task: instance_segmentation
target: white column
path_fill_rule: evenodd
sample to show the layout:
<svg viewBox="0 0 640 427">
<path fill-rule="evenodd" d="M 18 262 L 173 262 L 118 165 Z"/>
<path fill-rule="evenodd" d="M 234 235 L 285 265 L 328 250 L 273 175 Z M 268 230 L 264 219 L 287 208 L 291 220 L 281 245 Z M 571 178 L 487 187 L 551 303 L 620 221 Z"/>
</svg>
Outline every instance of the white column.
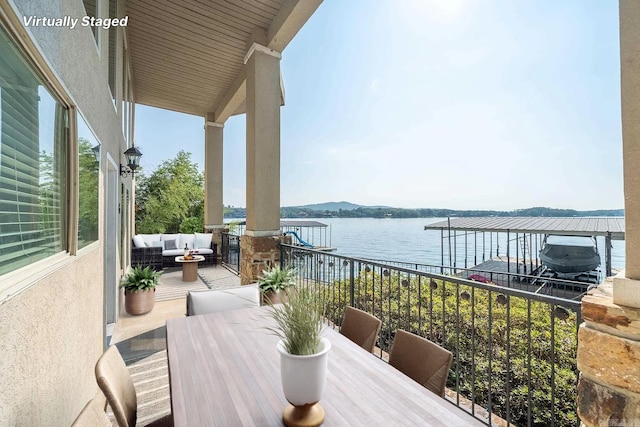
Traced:
<svg viewBox="0 0 640 427">
<path fill-rule="evenodd" d="M 205 123 L 205 197 L 204 216 L 205 228 L 209 229 L 222 227 L 223 222 L 223 132 L 224 124 L 212 121 L 209 114 Z"/>
<path fill-rule="evenodd" d="M 640 2 L 633 0 L 620 0 L 619 5 L 620 25 L 621 85 L 622 104 L 623 167 L 624 175 L 625 218 L 625 278 L 615 278 L 613 286 L 613 299 L 616 304 L 640 308 L 640 52 L 638 48 L 640 44 Z"/>
<path fill-rule="evenodd" d="M 280 76 L 280 54 L 254 42 L 249 48 L 245 61 L 246 65 L 246 162 L 247 174 L 246 179 L 247 215 L 246 234 L 254 237 L 280 235 L 280 109 L 281 99 Z"/>
</svg>

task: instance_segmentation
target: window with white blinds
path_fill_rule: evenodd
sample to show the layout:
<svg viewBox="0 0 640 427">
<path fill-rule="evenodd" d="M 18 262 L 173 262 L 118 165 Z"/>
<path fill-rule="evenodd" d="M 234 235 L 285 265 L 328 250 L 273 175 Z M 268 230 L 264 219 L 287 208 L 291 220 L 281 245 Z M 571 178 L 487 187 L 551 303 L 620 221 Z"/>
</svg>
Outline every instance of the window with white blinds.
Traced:
<svg viewBox="0 0 640 427">
<path fill-rule="evenodd" d="M 0 275 L 67 249 L 66 234 L 67 213 L 66 208 L 67 158 L 67 133 L 68 111 L 46 88 L 4 29 L 0 26 Z"/>
</svg>

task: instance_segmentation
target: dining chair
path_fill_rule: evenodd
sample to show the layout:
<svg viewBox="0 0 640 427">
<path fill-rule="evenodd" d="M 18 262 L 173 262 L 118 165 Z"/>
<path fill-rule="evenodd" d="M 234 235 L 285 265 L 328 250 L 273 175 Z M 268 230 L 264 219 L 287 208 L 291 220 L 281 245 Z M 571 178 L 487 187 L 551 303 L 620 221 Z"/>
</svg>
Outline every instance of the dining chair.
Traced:
<svg viewBox="0 0 640 427">
<path fill-rule="evenodd" d="M 439 396 L 444 397 L 445 387 L 449 371 L 452 361 L 452 353 L 438 345 L 424 338 L 404 330 L 398 329 L 396 333 L 389 357 L 389 364 Z"/>
<path fill-rule="evenodd" d="M 102 392 L 98 392 L 99 396 L 98 395 L 92 399 L 87 403 L 73 423 L 71 427 L 111 427 L 112 425 L 110 420 L 105 412 L 104 399 Z"/>
<path fill-rule="evenodd" d="M 248 285 L 234 288 L 218 290 L 188 291 L 186 301 L 186 315 L 189 316 L 224 311 L 235 310 L 245 308 L 260 307 L 260 292 L 258 287 L 254 285 Z"/>
<path fill-rule="evenodd" d="M 379 319 L 368 313 L 353 307 L 347 307 L 344 316 L 342 324 L 340 329 L 340 333 L 369 352 L 373 352 L 382 323 Z"/>
<path fill-rule="evenodd" d="M 98 360 L 95 367 L 95 372 L 97 383 L 104 394 L 108 403 L 112 410 L 119 427 L 135 427 L 137 419 L 137 397 L 133 382 L 129 372 L 120 353 L 115 345 L 111 345 Z M 173 426 L 173 416 L 170 414 L 147 424 L 149 426 Z"/>
</svg>

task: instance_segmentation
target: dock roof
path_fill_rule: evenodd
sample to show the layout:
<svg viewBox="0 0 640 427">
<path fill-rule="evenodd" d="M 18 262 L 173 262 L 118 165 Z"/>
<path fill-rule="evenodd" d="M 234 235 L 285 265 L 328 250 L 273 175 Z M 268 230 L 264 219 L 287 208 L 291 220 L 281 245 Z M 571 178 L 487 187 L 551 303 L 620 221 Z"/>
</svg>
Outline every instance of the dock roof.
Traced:
<svg viewBox="0 0 640 427">
<path fill-rule="evenodd" d="M 425 225 L 424 230 L 449 230 L 491 232 L 503 232 L 549 234 L 580 236 L 606 236 L 610 234 L 613 240 L 624 240 L 625 222 L 623 217 L 614 218 L 568 217 L 471 217 L 467 218 L 450 218 L 450 227 L 447 220 Z"/>
<path fill-rule="evenodd" d="M 299 227 L 303 228 L 307 227 L 311 228 L 312 227 L 326 227 L 329 225 L 317 221 L 309 220 L 310 221 L 304 220 L 280 220 L 280 227 Z M 246 221 L 244 220 L 236 224 L 243 226 L 246 226 Z"/>
<path fill-rule="evenodd" d="M 317 221 L 295 220 L 281 220 L 280 223 L 281 227 L 327 227 L 328 225 Z"/>
</svg>

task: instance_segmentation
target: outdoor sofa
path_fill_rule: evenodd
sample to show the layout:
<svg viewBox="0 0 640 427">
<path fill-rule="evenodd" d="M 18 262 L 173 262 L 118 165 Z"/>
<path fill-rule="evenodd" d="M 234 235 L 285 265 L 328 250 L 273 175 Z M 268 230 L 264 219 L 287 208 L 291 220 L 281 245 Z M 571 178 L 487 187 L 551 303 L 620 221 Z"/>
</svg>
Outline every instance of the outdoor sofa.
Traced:
<svg viewBox="0 0 640 427">
<path fill-rule="evenodd" d="M 212 242 L 212 234 L 204 233 L 199 233 L 185 234 L 182 233 L 178 234 L 140 234 L 133 236 L 132 241 L 131 265 L 151 266 L 156 271 L 164 269 L 162 268 L 180 266 L 175 261 L 175 257 L 184 255 L 185 245 L 196 254 L 204 256 L 205 260 L 199 265 L 212 265 L 216 263 L 217 245 Z"/>
</svg>

